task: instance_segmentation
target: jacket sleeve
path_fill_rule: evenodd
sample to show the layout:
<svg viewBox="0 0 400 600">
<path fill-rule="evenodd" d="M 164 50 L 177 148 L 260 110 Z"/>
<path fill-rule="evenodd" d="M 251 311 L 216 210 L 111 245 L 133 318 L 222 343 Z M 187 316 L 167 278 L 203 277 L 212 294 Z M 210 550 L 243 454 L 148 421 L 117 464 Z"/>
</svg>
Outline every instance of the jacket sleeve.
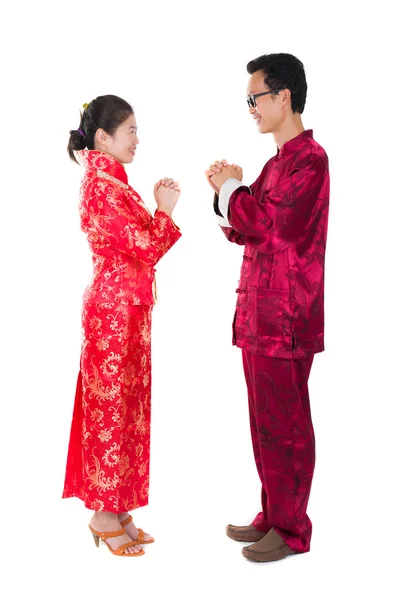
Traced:
<svg viewBox="0 0 400 600">
<path fill-rule="evenodd" d="M 265 190 L 257 195 L 257 200 L 251 193 L 251 189 L 244 186 L 232 179 L 228 180 L 221 189 L 219 206 L 224 203 L 223 194 L 227 188 L 229 195 L 221 211 L 226 213 L 227 219 L 232 228 L 242 236 L 246 243 L 254 247 L 261 253 L 274 253 L 282 250 L 293 244 L 302 236 L 310 221 L 312 212 L 316 203 L 327 172 L 327 162 L 321 156 L 314 154 L 309 154 L 300 160 L 287 177 L 274 190 Z"/>
<path fill-rule="evenodd" d="M 245 241 L 242 235 L 233 229 L 228 222 L 223 216 L 218 207 L 218 195 L 216 192 L 214 195 L 214 211 L 217 216 L 217 221 L 221 228 L 221 229 L 226 237 L 230 242 L 235 243 L 239 245 L 244 245 Z"/>
<path fill-rule="evenodd" d="M 182 235 L 170 216 L 163 212 L 156 210 L 154 217 L 150 222 L 146 222 L 140 215 L 139 209 L 137 214 L 131 211 L 127 205 L 124 196 L 124 191 L 116 185 L 102 179 L 94 179 L 86 194 L 87 200 L 87 217 L 91 224 L 92 235 L 97 236 L 97 240 L 91 240 L 100 242 L 137 259 L 142 264 L 148 266 L 154 266 Z"/>
</svg>

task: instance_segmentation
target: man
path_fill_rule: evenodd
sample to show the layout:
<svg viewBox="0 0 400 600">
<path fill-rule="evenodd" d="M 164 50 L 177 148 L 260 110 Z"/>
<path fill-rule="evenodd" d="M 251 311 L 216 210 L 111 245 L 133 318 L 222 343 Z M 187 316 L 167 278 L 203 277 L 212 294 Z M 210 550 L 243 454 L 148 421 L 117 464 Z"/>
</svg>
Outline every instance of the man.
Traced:
<svg viewBox="0 0 400 600">
<path fill-rule="evenodd" d="M 304 130 L 301 117 L 305 105 L 307 86 L 303 64 L 291 54 L 272 54 L 260 56 L 246 65 L 250 76 L 247 92 L 249 111 L 261 133 L 272 133 L 277 145 L 277 154 L 267 162 L 257 180 L 249 187 L 242 184 L 242 168 L 217 160 L 205 173 L 215 192 L 214 207 L 221 228 L 228 240 L 245 246 L 233 326 L 233 344 L 241 348 L 248 395 L 252 442 L 256 464 L 262 485 L 262 510 L 250 525 L 239 527 L 228 524 L 227 535 L 236 541 L 255 542 L 241 550 L 249 560 L 264 562 L 281 559 L 290 554 L 309 552 L 312 524 L 306 512 L 315 464 L 315 445 L 308 393 L 308 381 L 314 354 L 324 350 L 324 263 L 328 221 L 329 187 L 328 159 L 324 150 L 313 138 L 313 130 Z"/>
</svg>

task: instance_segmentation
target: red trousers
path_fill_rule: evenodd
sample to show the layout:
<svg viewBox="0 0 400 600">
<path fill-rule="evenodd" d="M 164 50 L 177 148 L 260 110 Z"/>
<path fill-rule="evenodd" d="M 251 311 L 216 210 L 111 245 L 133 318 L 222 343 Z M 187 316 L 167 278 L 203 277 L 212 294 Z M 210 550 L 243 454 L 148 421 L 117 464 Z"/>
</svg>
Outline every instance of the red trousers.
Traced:
<svg viewBox="0 0 400 600">
<path fill-rule="evenodd" d="M 251 434 L 255 460 L 262 486 L 261 500 L 263 509 L 255 518 L 252 524 L 255 528 L 266 533 L 273 527 L 278 533 L 295 552 L 309 552 L 312 529 L 311 522 L 306 512 L 311 486 L 315 462 L 315 441 L 310 409 L 308 389 L 308 380 L 314 356 L 302 359 L 283 359 L 257 355 L 242 349 L 243 364 L 248 393 Z"/>
</svg>

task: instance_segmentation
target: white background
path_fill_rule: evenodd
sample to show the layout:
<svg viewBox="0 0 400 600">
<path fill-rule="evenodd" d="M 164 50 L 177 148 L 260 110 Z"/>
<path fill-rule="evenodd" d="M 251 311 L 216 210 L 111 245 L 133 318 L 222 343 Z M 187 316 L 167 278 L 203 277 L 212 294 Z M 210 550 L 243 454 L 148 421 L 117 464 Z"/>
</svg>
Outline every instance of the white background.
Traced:
<svg viewBox="0 0 400 600">
<path fill-rule="evenodd" d="M 130 597 L 191 599 L 292 597 L 297 600 L 374 597 L 398 598 L 399 519 L 398 478 L 399 325 L 398 320 L 398 172 L 399 120 L 398 51 L 394 2 L 221 2 L 194 4 L 187 2 L 88 2 L 21 2 L 2 10 L 1 27 L 2 84 L 1 101 L 2 386 L 1 457 L 3 581 L 7 598 L 37 597 L 46 598 Z M 263 53 L 290 52 L 304 61 L 309 87 L 304 123 L 328 152 L 331 172 L 331 202 L 326 263 L 326 352 L 315 357 L 309 384 L 317 446 L 317 461 L 309 510 L 314 529 L 311 553 L 270 564 L 252 564 L 241 555 L 241 545 L 225 537 L 226 523 L 247 524 L 259 509 L 260 485 L 253 461 L 240 350 L 231 346 L 231 325 L 243 249 L 227 242 L 214 219 L 211 191 L 203 173 L 212 161 L 223 158 L 243 166 L 245 182 L 252 183 L 276 148 L 272 136 L 260 136 L 246 106 L 247 62 Z M 82 293 L 91 275 L 91 259 L 85 236 L 79 231 L 78 190 L 83 171 L 67 159 L 66 148 L 70 130 L 79 127 L 79 107 L 100 94 L 120 95 L 135 106 L 140 141 L 135 161 L 128 168 L 129 181 L 153 211 L 156 205 L 151 191 L 156 180 L 169 175 L 181 183 L 182 193 L 174 217 L 184 236 L 157 265 L 159 302 L 153 312 L 152 467 L 149 506 L 136 511 L 136 523 L 158 538 L 143 557 L 124 561 L 94 546 L 87 524 L 91 516 L 78 499 L 61 500 L 80 348 L 80 316 Z"/>
</svg>

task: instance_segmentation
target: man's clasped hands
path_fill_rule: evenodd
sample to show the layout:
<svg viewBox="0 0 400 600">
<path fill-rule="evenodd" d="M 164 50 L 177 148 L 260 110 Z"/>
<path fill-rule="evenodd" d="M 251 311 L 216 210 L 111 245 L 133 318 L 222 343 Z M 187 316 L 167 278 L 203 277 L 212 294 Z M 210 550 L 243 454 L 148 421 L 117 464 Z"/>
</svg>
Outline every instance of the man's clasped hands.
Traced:
<svg viewBox="0 0 400 600">
<path fill-rule="evenodd" d="M 229 165 L 225 159 L 221 161 L 215 161 L 209 168 L 205 173 L 208 180 L 211 186 L 217 194 L 219 192 L 222 186 L 229 178 L 234 178 L 242 181 L 243 174 L 242 169 L 240 166 L 233 164 Z"/>
</svg>

